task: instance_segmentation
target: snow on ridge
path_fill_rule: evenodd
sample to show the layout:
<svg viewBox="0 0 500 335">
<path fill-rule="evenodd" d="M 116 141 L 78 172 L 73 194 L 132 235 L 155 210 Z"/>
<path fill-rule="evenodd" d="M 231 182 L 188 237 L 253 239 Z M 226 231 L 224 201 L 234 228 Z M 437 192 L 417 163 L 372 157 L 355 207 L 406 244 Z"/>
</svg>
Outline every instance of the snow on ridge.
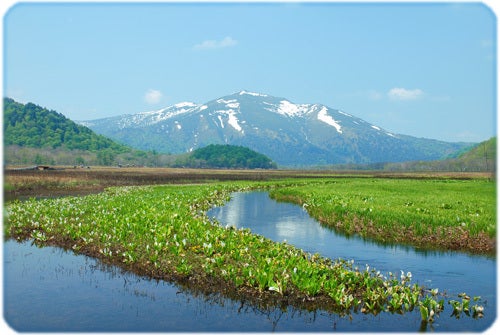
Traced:
<svg viewBox="0 0 500 335">
<path fill-rule="evenodd" d="M 237 103 L 237 100 L 236 99 L 226 100 L 222 98 L 219 99 L 215 101 L 220 104 L 224 104 Z"/>
<path fill-rule="evenodd" d="M 287 100 L 282 100 L 276 111 L 277 113 L 288 116 L 300 116 L 310 111 L 310 105 L 306 104 L 294 104 Z"/>
<path fill-rule="evenodd" d="M 221 99 L 216 100 L 217 103 L 222 104 L 226 104 L 227 107 L 232 108 L 239 108 L 240 104 L 239 103 L 236 99 L 226 100 L 221 98 Z"/>
<path fill-rule="evenodd" d="M 174 105 L 170 106 L 157 110 L 137 113 L 122 121 L 121 126 L 123 128 L 130 126 L 134 124 L 139 125 L 141 124 L 150 125 L 163 121 L 175 116 L 192 111 L 199 105 L 191 102 L 182 102 Z"/>
<path fill-rule="evenodd" d="M 169 109 L 173 107 L 171 106 L 160 109 L 152 111 L 140 112 L 136 114 L 132 115 L 135 116 L 144 116 L 153 115 L 161 113 L 165 112 L 164 111 Z"/>
<path fill-rule="evenodd" d="M 371 129 L 372 128 L 378 131 L 382 131 L 387 135 L 391 137 L 397 138 L 398 137 L 393 134 L 384 130 L 377 126 L 373 125 L 371 125 Z"/>
<path fill-rule="evenodd" d="M 338 113 L 342 114 L 349 117 L 353 117 L 353 116 L 340 110 L 338 110 Z"/>
<path fill-rule="evenodd" d="M 319 111 L 317 116 L 318 120 L 319 120 L 328 124 L 336 128 L 337 132 L 341 134 L 342 132 L 340 124 L 329 115 L 327 113 L 328 109 L 325 107 L 321 107 L 323 108 Z"/>
<path fill-rule="evenodd" d="M 181 102 L 179 103 L 178 103 L 174 105 L 176 108 L 189 107 L 195 107 L 198 105 L 192 102 Z"/>
<path fill-rule="evenodd" d="M 245 95 L 243 94 L 249 95 L 262 97 L 266 97 L 269 95 L 259 93 L 251 92 L 243 90 L 239 92 L 239 95 Z"/>
</svg>

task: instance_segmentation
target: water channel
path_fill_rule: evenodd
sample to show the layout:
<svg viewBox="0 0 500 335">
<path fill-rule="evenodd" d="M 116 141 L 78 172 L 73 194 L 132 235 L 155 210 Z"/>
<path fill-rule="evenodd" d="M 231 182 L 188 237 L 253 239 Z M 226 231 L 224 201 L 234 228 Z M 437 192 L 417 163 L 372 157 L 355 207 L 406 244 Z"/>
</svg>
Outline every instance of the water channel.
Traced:
<svg viewBox="0 0 500 335">
<path fill-rule="evenodd" d="M 355 314 L 350 318 L 322 312 L 310 312 L 287 308 L 262 310 L 239 301 L 234 301 L 217 296 L 200 295 L 167 282 L 149 280 L 100 263 L 96 260 L 51 247 L 38 248 L 27 242 L 4 241 L 4 279 L 3 296 L 4 322 L 15 331 L 41 332 L 46 331 L 73 331 L 180 332 L 249 331 L 262 332 L 278 331 L 297 332 L 324 331 L 375 332 L 386 331 L 415 332 L 420 330 L 420 316 L 418 312 L 395 315 L 387 313 L 374 315 Z M 222 224 L 250 228 L 253 232 L 278 241 L 285 241 L 309 252 L 317 252 L 326 257 L 352 259 L 362 269 L 367 265 L 383 272 L 412 272 L 413 281 L 455 296 L 461 292 L 482 296 L 486 317 L 477 320 L 467 317 L 456 319 L 452 316 L 449 304 L 433 326 L 433 331 L 485 331 L 495 323 L 497 306 L 496 279 L 496 259 L 455 253 L 426 252 L 398 246 L 383 246 L 357 238 L 347 238 L 319 225 L 299 206 L 272 201 L 266 192 L 234 193 L 230 202 L 223 207 L 213 208 L 207 213 Z"/>
</svg>

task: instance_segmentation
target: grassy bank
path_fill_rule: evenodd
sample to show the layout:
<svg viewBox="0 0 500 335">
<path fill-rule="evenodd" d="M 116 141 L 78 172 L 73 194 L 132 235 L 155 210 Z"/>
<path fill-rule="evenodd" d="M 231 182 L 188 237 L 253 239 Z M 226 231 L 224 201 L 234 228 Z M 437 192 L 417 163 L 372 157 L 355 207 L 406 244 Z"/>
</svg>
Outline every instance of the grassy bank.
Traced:
<svg viewBox="0 0 500 335">
<path fill-rule="evenodd" d="M 473 253 L 496 254 L 496 184 L 485 179 L 467 180 L 439 179 L 398 179 L 350 178 L 348 179 L 337 179 L 296 187 L 281 187 L 271 191 L 271 197 L 277 200 L 300 204 L 315 218 L 323 224 L 348 235 L 356 234 L 382 243 L 405 244 L 428 249 L 460 250 Z"/>
<path fill-rule="evenodd" d="M 57 245 L 98 258 L 142 275 L 194 285 L 208 292 L 215 292 L 260 304 L 289 304 L 310 309 L 319 308 L 343 314 L 359 311 L 367 313 L 394 312 L 401 313 L 415 309 L 420 310 L 423 322 L 430 322 L 444 307 L 436 292 L 411 283 L 411 274 L 381 274 L 374 269 L 356 269 L 348 259 L 334 261 L 310 254 L 285 243 L 277 243 L 243 229 L 224 227 L 210 221 L 204 213 L 212 206 L 227 201 L 231 191 L 252 189 L 272 189 L 275 195 L 281 190 L 302 190 L 307 192 L 294 197 L 309 201 L 307 208 L 314 208 L 311 198 L 306 198 L 310 186 L 314 189 L 335 185 L 343 180 L 307 179 L 292 179 L 283 181 L 213 183 L 193 185 L 171 185 L 111 188 L 102 193 L 83 197 L 71 197 L 10 203 L 6 208 L 5 237 L 19 239 L 30 239 L 41 245 Z M 481 306 L 470 305 L 471 316 L 481 316 Z M 465 305 L 457 302 L 458 309 Z"/>
</svg>

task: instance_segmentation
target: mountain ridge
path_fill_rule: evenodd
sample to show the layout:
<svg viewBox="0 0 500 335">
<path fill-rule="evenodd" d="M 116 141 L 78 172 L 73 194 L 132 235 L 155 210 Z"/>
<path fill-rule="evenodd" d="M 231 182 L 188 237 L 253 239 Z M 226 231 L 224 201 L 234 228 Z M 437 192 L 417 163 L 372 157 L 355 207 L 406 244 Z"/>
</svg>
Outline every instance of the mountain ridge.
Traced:
<svg viewBox="0 0 500 335">
<path fill-rule="evenodd" d="M 472 144 L 470 143 L 454 143 L 393 133 L 343 111 L 320 104 L 296 104 L 285 98 L 243 90 L 202 104 L 190 102 L 183 102 L 152 111 L 79 122 L 95 131 L 119 142 L 140 149 L 176 154 L 190 151 L 211 144 L 227 144 L 244 146 L 266 155 L 281 166 L 302 166 L 350 163 L 397 162 L 412 160 L 431 160 L 444 158 Z"/>
</svg>

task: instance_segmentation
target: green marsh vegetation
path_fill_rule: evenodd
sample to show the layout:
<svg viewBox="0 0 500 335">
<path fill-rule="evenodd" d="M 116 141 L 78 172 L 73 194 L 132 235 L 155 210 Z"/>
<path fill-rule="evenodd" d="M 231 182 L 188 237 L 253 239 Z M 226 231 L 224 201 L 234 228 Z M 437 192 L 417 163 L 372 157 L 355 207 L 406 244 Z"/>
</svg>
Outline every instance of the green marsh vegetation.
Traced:
<svg viewBox="0 0 500 335">
<path fill-rule="evenodd" d="M 15 201 L 6 205 L 4 231 L 5 237 L 20 240 L 30 239 L 39 245 L 56 245 L 98 258 L 142 275 L 199 287 L 207 293 L 218 293 L 262 305 L 292 305 L 310 309 L 323 309 L 345 315 L 356 312 L 377 314 L 381 312 L 402 313 L 414 310 L 420 311 L 423 324 L 431 323 L 444 308 L 444 301 L 436 289 L 425 288 L 411 283 L 411 273 L 383 274 L 368 266 L 364 269 L 356 268 L 351 260 L 330 260 L 315 254 L 310 254 L 285 243 L 274 242 L 245 229 L 223 227 L 206 216 L 206 211 L 214 205 L 220 205 L 229 200 L 231 192 L 255 189 L 268 189 L 273 197 L 302 204 L 313 216 L 324 222 L 330 216 L 334 223 L 351 220 L 357 230 L 342 229 L 376 239 L 362 229 L 363 224 L 371 226 L 389 241 L 391 237 L 378 225 L 397 225 L 422 234 L 438 234 L 442 240 L 452 227 L 467 232 L 469 236 L 488 236 L 494 240 L 496 234 L 494 208 L 495 198 L 494 185 L 485 181 L 435 181 L 356 179 L 292 179 L 276 181 L 217 182 L 194 185 L 175 185 L 116 187 L 94 195 L 39 200 Z M 469 303 L 464 293 L 461 302 L 453 300 L 452 308 L 456 315 L 465 314 L 480 318 L 482 311 L 479 296 Z"/>
<path fill-rule="evenodd" d="M 346 178 L 326 181 L 298 187 L 281 187 L 274 190 L 269 194 L 276 200 L 297 203 L 306 208 L 310 215 L 323 224 L 348 235 L 357 234 L 370 239 L 384 243 L 405 244 L 428 249 L 457 250 L 492 255 L 496 254 L 496 184 L 484 179 L 463 180 L 445 179 L 419 179 Z"/>
</svg>

